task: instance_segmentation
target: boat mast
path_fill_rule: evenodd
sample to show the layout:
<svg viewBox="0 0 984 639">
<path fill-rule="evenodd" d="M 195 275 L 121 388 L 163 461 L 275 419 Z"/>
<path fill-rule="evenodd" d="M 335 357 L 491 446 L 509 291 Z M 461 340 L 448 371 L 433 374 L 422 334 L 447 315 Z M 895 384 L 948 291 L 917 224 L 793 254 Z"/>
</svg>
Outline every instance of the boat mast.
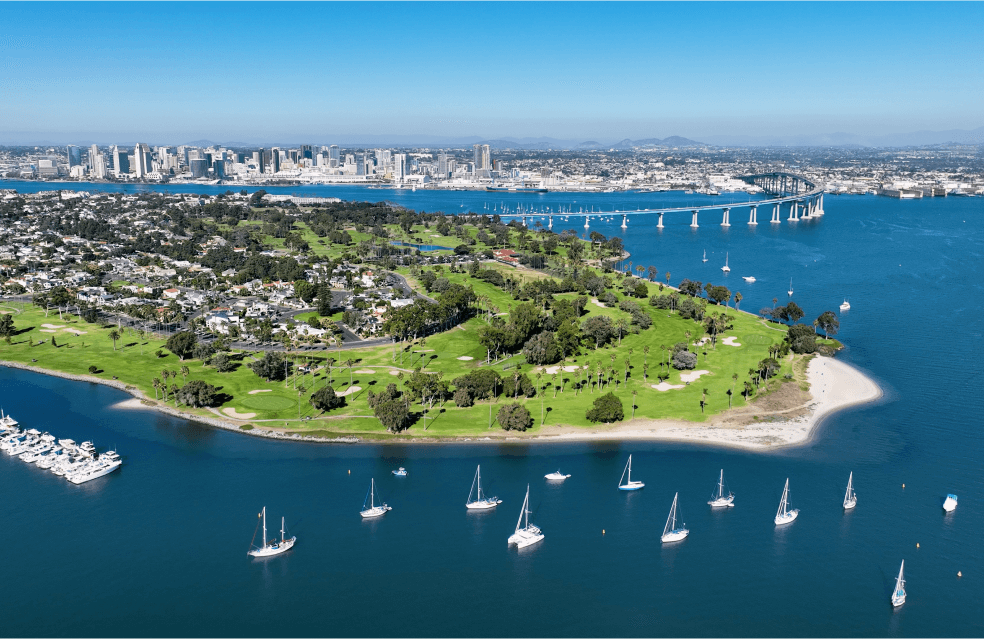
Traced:
<svg viewBox="0 0 984 639">
<path fill-rule="evenodd" d="M 721 469 L 720 477 L 719 482 L 719 486 L 718 497 L 719 499 L 723 497 L 723 469 Z"/>
<path fill-rule="evenodd" d="M 285 539 L 285 517 L 282 517 L 282 527 L 280 533 L 281 531 L 281 541 L 283 542 Z"/>
<path fill-rule="evenodd" d="M 850 501 L 852 494 L 852 488 L 853 470 L 849 476 L 849 481 L 847 487 L 845 498 L 845 502 Z"/>
<path fill-rule="evenodd" d="M 478 491 L 477 496 L 477 501 L 481 501 L 482 499 L 481 479 L 480 476 L 480 464 L 477 468 L 477 476 L 476 474 Z"/>
<path fill-rule="evenodd" d="M 779 508 L 777 515 L 785 515 L 786 513 L 787 498 L 788 492 L 788 485 L 789 481 L 787 477 Z"/>
<path fill-rule="evenodd" d="M 370 502 L 370 509 L 374 508 L 374 478 L 372 478 L 371 481 Z"/>
<path fill-rule="evenodd" d="M 628 473 L 628 479 L 627 484 L 631 484 L 631 467 L 632 455 L 630 454 L 628 461 L 628 465 L 627 469 Z"/>
<path fill-rule="evenodd" d="M 263 516 L 263 546 L 265 547 L 267 544 L 267 530 L 265 512 L 265 505 L 262 512 Z"/>
<path fill-rule="evenodd" d="M 520 531 L 520 524 L 522 523 L 524 515 L 527 511 L 528 500 L 529 494 L 529 484 L 528 486 L 527 491 L 519 518 L 518 519 L 516 527 L 516 532 Z"/>
</svg>

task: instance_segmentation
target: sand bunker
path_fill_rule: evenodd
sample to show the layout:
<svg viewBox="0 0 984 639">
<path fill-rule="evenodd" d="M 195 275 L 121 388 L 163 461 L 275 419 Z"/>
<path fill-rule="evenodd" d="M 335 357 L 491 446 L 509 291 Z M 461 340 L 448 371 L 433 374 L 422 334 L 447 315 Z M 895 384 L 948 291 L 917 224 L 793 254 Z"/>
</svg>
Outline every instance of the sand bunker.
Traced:
<svg viewBox="0 0 984 639">
<path fill-rule="evenodd" d="M 394 370 L 390 370 L 389 373 L 390 375 L 397 376 L 402 372 L 400 371 Z"/>
<path fill-rule="evenodd" d="M 357 374 L 373 374 L 377 372 L 372 369 L 358 369 L 354 371 Z"/>
<path fill-rule="evenodd" d="M 78 336 L 87 334 L 87 332 L 72 328 L 65 328 L 64 331 L 75 335 Z"/>
<path fill-rule="evenodd" d="M 45 333 L 54 333 L 58 332 L 56 330 L 48 329 L 39 329 L 40 332 Z"/>
<path fill-rule="evenodd" d="M 669 384 L 665 381 L 655 385 L 651 385 L 652 388 L 657 390 L 663 392 L 675 389 L 680 389 L 685 388 L 685 385 L 675 385 Z"/>
<path fill-rule="evenodd" d="M 733 336 L 730 336 L 722 339 L 722 343 L 729 346 L 733 346 L 737 347 L 742 345 L 736 341 L 737 338 Z"/>
<path fill-rule="evenodd" d="M 470 356 L 460 356 L 455 359 L 462 361 L 472 361 L 474 358 Z"/>
<path fill-rule="evenodd" d="M 592 298 L 591 301 L 594 304 L 602 308 L 607 308 L 606 304 L 601 302 L 596 298 Z"/>
<path fill-rule="evenodd" d="M 703 375 L 710 374 L 710 372 L 706 370 L 697 370 L 692 372 L 688 373 L 681 374 L 681 381 L 686 382 L 692 382 L 697 380 Z"/>
<path fill-rule="evenodd" d="M 235 408 L 229 407 L 227 408 L 223 408 L 222 412 L 228 416 L 237 419 L 243 419 L 241 420 L 251 419 L 255 417 L 257 413 L 241 413 L 237 412 Z"/>
<path fill-rule="evenodd" d="M 561 367 L 556 365 L 554 366 L 550 366 L 543 369 L 545 373 L 550 374 L 555 374 L 560 372 Z M 574 372 L 580 369 L 578 366 L 571 366 L 573 365 L 563 367 L 564 372 Z"/>
<path fill-rule="evenodd" d="M 357 386 L 351 386 L 345 390 L 336 392 L 336 396 L 345 396 L 351 394 L 356 393 L 362 390 L 362 387 L 355 385 Z"/>
<path fill-rule="evenodd" d="M 41 326 L 48 329 L 61 329 L 66 327 L 63 325 L 57 325 L 46 323 L 45 323 L 41 325 Z"/>
<path fill-rule="evenodd" d="M 273 392 L 272 391 L 271 389 L 254 389 L 256 390 L 252 390 L 248 391 L 248 394 L 253 395 L 261 393 L 269 392 Z"/>
</svg>

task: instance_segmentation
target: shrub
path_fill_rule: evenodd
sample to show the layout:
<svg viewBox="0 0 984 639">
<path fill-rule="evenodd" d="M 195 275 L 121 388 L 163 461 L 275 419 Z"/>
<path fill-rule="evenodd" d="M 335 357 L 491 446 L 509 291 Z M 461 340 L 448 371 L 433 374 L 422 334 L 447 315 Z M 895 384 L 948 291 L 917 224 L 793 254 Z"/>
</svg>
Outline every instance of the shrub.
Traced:
<svg viewBox="0 0 984 639">
<path fill-rule="evenodd" d="M 227 372 L 233 370 L 235 364 L 231 358 L 225 353 L 220 352 L 212 358 L 211 362 L 215 367 L 218 372 Z"/>
<path fill-rule="evenodd" d="M 467 408 L 474 405 L 474 401 L 468 389 L 463 387 L 458 389 L 454 392 L 453 399 L 457 407 Z"/>
<path fill-rule="evenodd" d="M 668 310 L 671 308 L 672 304 L 671 295 L 654 295 L 649 299 L 649 304 L 657 309 Z"/>
<path fill-rule="evenodd" d="M 672 362 L 673 367 L 678 370 L 693 369 L 697 366 L 697 356 L 693 353 L 682 349 L 673 355 Z"/>
<path fill-rule="evenodd" d="M 241 430 L 248 431 L 253 430 L 253 425 L 249 424 L 244 424 L 239 427 Z"/>
<path fill-rule="evenodd" d="M 496 418 L 500 425 L 505 430 L 514 430 L 525 431 L 533 425 L 533 420 L 528 410 L 518 403 L 503 405 L 497 413 Z"/>
<path fill-rule="evenodd" d="M 88 372 L 91 374 L 95 374 L 98 372 L 98 368 L 94 365 L 90 365 L 88 368 Z"/>
<path fill-rule="evenodd" d="M 586 418 L 592 422 L 600 422 L 609 423 L 620 421 L 624 418 L 624 412 L 621 400 L 612 393 L 608 393 L 595 399 L 592 408 L 587 411 Z"/>
</svg>

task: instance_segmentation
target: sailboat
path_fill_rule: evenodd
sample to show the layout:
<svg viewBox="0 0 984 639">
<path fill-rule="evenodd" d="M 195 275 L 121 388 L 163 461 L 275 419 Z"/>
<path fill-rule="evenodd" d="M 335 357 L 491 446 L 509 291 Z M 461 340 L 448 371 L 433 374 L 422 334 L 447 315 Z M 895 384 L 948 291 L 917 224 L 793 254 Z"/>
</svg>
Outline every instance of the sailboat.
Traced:
<svg viewBox="0 0 984 639">
<path fill-rule="evenodd" d="M 706 263 L 708 260 L 708 258 L 706 256 L 706 248 L 703 253 L 703 257 L 702 261 Z"/>
<path fill-rule="evenodd" d="M 792 285 L 792 278 L 791 278 L 788 291 L 787 290 L 788 296 L 792 296 L 794 292 Z"/>
<path fill-rule="evenodd" d="M 856 506 L 857 500 L 856 495 L 853 489 L 853 472 L 850 472 L 849 479 L 843 503 L 843 509 L 848 510 L 852 509 Z"/>
<path fill-rule="evenodd" d="M 631 480 L 631 468 L 632 456 L 630 453 L 626 467 L 624 470 L 618 486 L 619 490 L 628 491 L 632 491 L 642 489 L 645 485 L 643 482 Z M 627 480 L 623 485 L 622 480 L 625 479 L 627 474 Z"/>
<path fill-rule="evenodd" d="M 721 269 L 724 273 L 730 272 L 731 269 L 728 265 L 728 254 L 726 251 L 726 263 Z"/>
<path fill-rule="evenodd" d="M 798 515 L 799 511 L 798 509 L 788 509 L 789 478 L 787 478 L 782 496 L 775 520 L 776 526 L 790 523 L 795 520 Z"/>
<path fill-rule="evenodd" d="M 529 484 L 527 491 L 516 527 L 515 531 L 507 540 L 507 544 L 514 544 L 519 548 L 523 548 L 541 541 L 546 537 L 537 526 L 529 523 Z"/>
<path fill-rule="evenodd" d="M 844 302 L 838 308 L 842 311 L 847 311 L 851 309 L 851 306 L 849 302 L 845 298 Z"/>
<path fill-rule="evenodd" d="M 483 496 L 481 485 L 480 466 L 477 466 L 476 475 L 473 481 L 466 504 L 466 509 L 483 510 L 494 508 L 503 501 L 495 497 L 491 497 Z M 477 493 L 475 501 L 470 498 L 475 489 L 477 483 Z"/>
<path fill-rule="evenodd" d="M 281 538 L 279 541 L 275 539 L 268 542 L 267 537 L 266 511 L 264 506 L 260 515 L 262 519 L 263 537 L 263 546 L 256 548 L 252 548 L 248 551 L 248 555 L 255 557 L 266 557 L 280 554 L 292 548 L 296 541 L 296 535 L 289 538 L 285 538 L 285 518 L 282 518 Z"/>
<path fill-rule="evenodd" d="M 904 573 L 904 561 L 903 559 L 896 582 L 896 584 L 891 599 L 893 607 L 898 607 L 904 604 L 906 600 Z"/>
<path fill-rule="evenodd" d="M 733 507 L 735 495 L 729 490 L 725 493 L 726 490 L 723 478 L 723 468 L 720 473 L 719 481 L 717 484 L 716 489 L 712 494 L 710 501 L 706 502 L 712 507 Z"/>
<path fill-rule="evenodd" d="M 371 486 L 364 502 L 363 509 L 360 513 L 363 518 L 373 518 L 382 516 L 393 508 L 384 503 L 377 505 L 375 503 L 375 499 L 376 493 L 374 487 L 374 477 L 371 481 Z"/>
<path fill-rule="evenodd" d="M 689 535 L 689 530 L 684 527 L 676 528 L 677 515 L 678 493 L 676 493 L 670 511 L 661 539 L 662 543 L 674 542 L 682 540 Z"/>
</svg>

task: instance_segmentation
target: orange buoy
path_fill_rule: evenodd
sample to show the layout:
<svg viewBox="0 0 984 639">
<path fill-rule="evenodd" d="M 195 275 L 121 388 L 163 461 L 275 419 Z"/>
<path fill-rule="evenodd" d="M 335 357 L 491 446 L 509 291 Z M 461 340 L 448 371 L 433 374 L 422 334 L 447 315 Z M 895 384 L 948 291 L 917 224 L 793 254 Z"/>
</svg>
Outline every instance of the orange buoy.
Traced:
<svg viewBox="0 0 984 639">
<path fill-rule="evenodd" d="M 603 529 L 602 533 L 604 536 L 605 532 L 605 529 Z"/>
<path fill-rule="evenodd" d="M 903 490 L 905 488 L 905 484 L 903 482 L 902 486 Z"/>
<path fill-rule="evenodd" d="M 957 578 L 962 577 L 962 572 L 960 571 L 958 571 L 957 576 L 959 577 Z"/>
<path fill-rule="evenodd" d="M 920 546 L 920 545 L 917 541 L 916 547 L 919 548 Z"/>
</svg>

